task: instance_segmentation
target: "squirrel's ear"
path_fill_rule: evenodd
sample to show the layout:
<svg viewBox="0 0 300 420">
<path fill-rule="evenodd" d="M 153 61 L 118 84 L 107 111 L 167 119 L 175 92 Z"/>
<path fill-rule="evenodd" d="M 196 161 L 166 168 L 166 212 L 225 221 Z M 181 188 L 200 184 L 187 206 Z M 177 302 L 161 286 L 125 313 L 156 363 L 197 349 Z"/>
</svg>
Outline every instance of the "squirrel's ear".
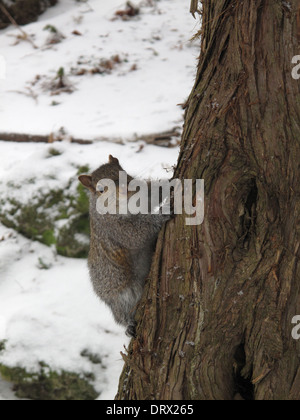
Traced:
<svg viewBox="0 0 300 420">
<path fill-rule="evenodd" d="M 93 193 L 97 192 L 96 191 L 92 183 L 92 176 L 90 175 L 82 175 L 78 177 L 78 178 L 82 185 L 87 188 Z"/>
<path fill-rule="evenodd" d="M 111 155 L 109 155 L 109 163 L 112 163 L 119 164 L 119 160 Z"/>
</svg>

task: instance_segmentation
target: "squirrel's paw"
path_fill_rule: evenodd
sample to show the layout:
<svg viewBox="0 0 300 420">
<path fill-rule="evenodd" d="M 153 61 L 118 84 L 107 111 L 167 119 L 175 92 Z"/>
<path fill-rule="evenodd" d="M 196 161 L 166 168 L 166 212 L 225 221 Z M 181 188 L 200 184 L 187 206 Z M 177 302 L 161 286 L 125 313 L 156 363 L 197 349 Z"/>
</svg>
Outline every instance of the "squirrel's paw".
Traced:
<svg viewBox="0 0 300 420">
<path fill-rule="evenodd" d="M 128 337 L 133 338 L 137 337 L 136 336 L 136 324 L 130 324 L 127 328 L 125 333 Z"/>
</svg>

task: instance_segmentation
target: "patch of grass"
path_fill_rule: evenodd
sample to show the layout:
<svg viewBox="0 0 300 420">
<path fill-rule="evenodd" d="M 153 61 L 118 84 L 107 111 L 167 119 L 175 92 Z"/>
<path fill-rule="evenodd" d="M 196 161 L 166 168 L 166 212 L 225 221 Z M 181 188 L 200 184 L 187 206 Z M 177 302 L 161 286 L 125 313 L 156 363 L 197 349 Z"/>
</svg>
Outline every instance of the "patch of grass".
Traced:
<svg viewBox="0 0 300 420">
<path fill-rule="evenodd" d="M 77 194 L 78 192 L 76 203 L 76 208 L 77 212 L 84 215 L 88 215 L 89 213 L 89 198 L 87 194 L 85 189 L 82 184 L 79 184 L 77 188 Z"/>
<path fill-rule="evenodd" d="M 53 100 L 50 105 L 53 106 L 58 106 L 62 103 Z"/>
<path fill-rule="evenodd" d="M 42 258 L 39 258 L 38 261 L 38 268 L 42 270 L 48 270 L 53 266 L 50 264 L 48 264 L 44 262 Z"/>
<path fill-rule="evenodd" d="M 77 171 L 77 175 L 80 176 L 82 174 L 86 174 L 90 172 L 90 168 L 89 165 L 81 165 L 83 166 L 79 166 Z"/>
<path fill-rule="evenodd" d="M 61 152 L 53 147 L 51 148 L 49 148 L 48 153 L 48 157 L 53 157 L 62 155 L 62 152 Z"/>
<path fill-rule="evenodd" d="M 95 400 L 98 396 L 98 394 L 88 380 L 93 380 L 94 378 L 92 374 L 88 374 L 84 377 L 72 372 L 63 371 L 59 373 L 52 370 L 44 363 L 40 363 L 40 371 L 33 373 L 28 373 L 25 369 L 18 367 L 9 367 L 0 364 L 0 373 L 3 379 L 13 383 L 17 397 L 21 398 L 25 398 L 33 400 Z"/>
<path fill-rule="evenodd" d="M 85 349 L 81 352 L 81 356 L 87 358 L 92 362 L 90 363 L 102 365 L 103 368 L 105 367 L 102 364 L 102 360 L 100 356 L 97 354 L 91 353 L 89 350 Z"/>
<path fill-rule="evenodd" d="M 47 245 L 50 246 L 56 243 L 56 240 L 53 229 L 50 229 L 43 232 L 42 238 L 42 242 Z"/>
<path fill-rule="evenodd" d="M 57 33 L 58 31 L 56 27 L 52 25 L 49 24 L 45 26 L 43 30 L 47 30 L 51 33 Z"/>
<path fill-rule="evenodd" d="M 30 201 L 24 204 L 14 198 L 0 199 L 0 221 L 6 226 L 14 229 L 21 234 L 30 239 L 39 241 L 48 246 L 55 245 L 58 253 L 64 256 L 75 258 L 86 258 L 89 250 L 89 199 L 87 194 L 82 185 L 78 182 L 75 195 L 73 186 L 76 175 L 65 189 L 61 189 L 46 191 L 41 190 L 36 196 L 30 198 Z M 84 171 L 89 168 L 85 167 L 77 168 L 78 171 Z M 4 211 L 5 206 L 9 203 L 9 210 Z M 57 223 L 62 220 L 66 220 L 65 224 Z"/>
<path fill-rule="evenodd" d="M 52 230 L 52 225 L 50 220 L 46 216 L 43 212 L 39 211 L 40 207 L 39 203 L 34 205 L 27 204 L 23 206 L 19 202 L 19 210 L 17 214 L 14 218 L 15 222 L 14 228 L 20 233 L 26 237 L 32 239 L 40 239 L 42 243 L 43 234 L 48 231 Z"/>
<path fill-rule="evenodd" d="M 49 209 L 53 209 L 55 207 L 60 205 L 64 202 L 65 198 L 65 193 L 63 189 L 60 189 L 56 190 L 51 190 L 43 197 L 44 203 L 40 202 L 39 205 L 41 205 L 41 208 Z"/>
<path fill-rule="evenodd" d="M 57 241 L 57 250 L 60 255 L 66 256 L 74 258 L 87 258 L 89 247 L 88 243 L 84 241 L 78 240 L 76 234 L 83 234 L 87 238 L 89 235 L 89 222 L 88 217 L 83 215 L 75 219 L 66 226 L 61 229 L 58 236 Z"/>
<path fill-rule="evenodd" d="M 5 350 L 6 340 L 1 340 L 0 343 L 0 353 Z"/>
</svg>

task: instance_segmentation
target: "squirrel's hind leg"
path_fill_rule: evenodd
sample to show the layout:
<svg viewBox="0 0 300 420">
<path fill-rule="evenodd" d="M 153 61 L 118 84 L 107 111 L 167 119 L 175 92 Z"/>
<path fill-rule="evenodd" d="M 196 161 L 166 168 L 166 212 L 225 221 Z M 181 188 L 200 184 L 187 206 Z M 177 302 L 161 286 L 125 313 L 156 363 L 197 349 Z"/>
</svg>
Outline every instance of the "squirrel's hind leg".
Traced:
<svg viewBox="0 0 300 420">
<path fill-rule="evenodd" d="M 107 302 L 111 309 L 116 322 L 126 327 L 126 335 L 130 337 L 136 337 L 136 323 L 134 319 L 136 306 L 141 296 L 142 289 L 137 294 L 137 290 L 133 290 L 132 288 L 126 288 L 109 302 Z"/>
</svg>

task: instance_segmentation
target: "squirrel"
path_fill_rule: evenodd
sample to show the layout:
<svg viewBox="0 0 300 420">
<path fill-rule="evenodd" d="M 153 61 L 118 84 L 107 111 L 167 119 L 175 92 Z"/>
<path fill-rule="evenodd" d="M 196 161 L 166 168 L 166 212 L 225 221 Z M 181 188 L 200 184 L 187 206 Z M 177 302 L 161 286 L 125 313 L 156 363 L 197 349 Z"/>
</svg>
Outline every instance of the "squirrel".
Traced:
<svg viewBox="0 0 300 420">
<path fill-rule="evenodd" d="M 118 197 L 125 185 L 119 185 L 119 171 L 126 173 L 121 166 L 118 159 L 110 155 L 108 163 L 101 166 L 90 175 L 79 175 L 79 181 L 90 191 L 90 248 L 88 260 L 89 271 L 94 290 L 98 297 L 110 307 L 116 322 L 126 327 L 126 336 L 135 337 L 136 333 L 135 310 L 143 292 L 145 280 L 149 273 L 158 235 L 164 223 L 169 220 L 171 216 L 160 214 L 109 214 L 102 214 L 97 211 L 97 199 L 104 193 L 104 189 L 98 181 L 106 179 L 114 181 L 116 188 L 116 196 L 117 208 L 119 209 Z M 129 198 L 128 184 L 133 178 L 127 174 L 127 181 L 126 190 Z"/>
</svg>

